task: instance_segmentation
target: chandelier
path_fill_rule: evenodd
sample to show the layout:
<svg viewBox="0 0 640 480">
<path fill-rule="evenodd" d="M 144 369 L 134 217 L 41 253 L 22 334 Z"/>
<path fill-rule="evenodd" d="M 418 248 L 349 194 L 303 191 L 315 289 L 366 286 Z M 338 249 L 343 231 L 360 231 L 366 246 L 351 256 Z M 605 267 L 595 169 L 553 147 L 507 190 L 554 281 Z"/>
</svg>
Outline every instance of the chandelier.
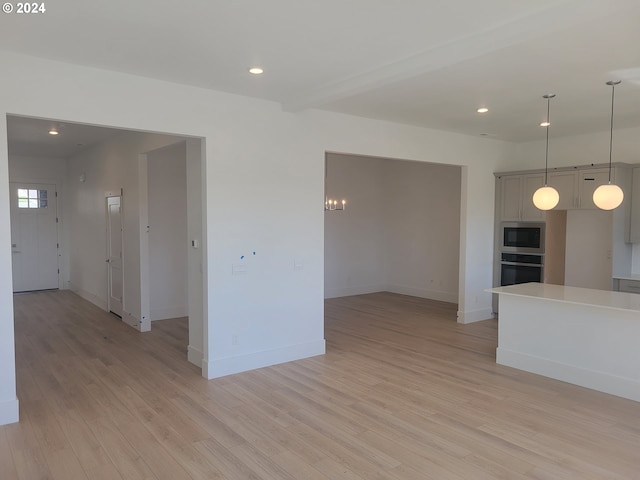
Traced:
<svg viewBox="0 0 640 480">
<path fill-rule="evenodd" d="M 340 203 L 336 200 L 330 199 L 325 198 L 324 210 L 327 211 L 338 211 L 345 210 L 346 208 L 346 200 L 342 199 Z"/>
</svg>

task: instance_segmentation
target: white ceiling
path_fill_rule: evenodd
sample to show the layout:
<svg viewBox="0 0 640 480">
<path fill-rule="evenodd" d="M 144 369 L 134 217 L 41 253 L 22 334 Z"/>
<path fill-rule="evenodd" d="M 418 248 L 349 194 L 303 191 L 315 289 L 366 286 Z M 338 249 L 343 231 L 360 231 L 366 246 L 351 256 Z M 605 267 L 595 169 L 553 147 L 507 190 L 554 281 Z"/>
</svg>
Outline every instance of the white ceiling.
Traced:
<svg viewBox="0 0 640 480">
<path fill-rule="evenodd" d="M 106 140 L 122 132 L 122 130 L 74 123 L 67 123 L 16 116 L 7 116 L 7 134 L 9 142 L 9 154 L 16 155 L 38 157 L 67 158 L 93 145 Z M 48 132 L 53 126 L 60 134 L 56 136 L 49 135 Z"/>
<path fill-rule="evenodd" d="M 557 93 L 551 105 L 552 135 L 563 136 L 609 129 L 611 89 L 604 84 L 609 79 L 623 79 L 616 91 L 616 128 L 640 126 L 640 0 L 245 0 L 111 0 L 107 1 L 59 0 L 46 3 L 46 13 L 26 15 L 0 14 L 0 49 L 277 101 L 289 112 L 315 108 L 474 135 L 488 134 L 498 139 L 521 142 L 544 139 L 544 131 L 537 125 L 546 115 L 545 93 Z M 248 67 L 260 64 L 266 73 L 258 77 L 247 74 Z M 485 116 L 474 112 L 480 105 L 491 109 Z"/>
</svg>

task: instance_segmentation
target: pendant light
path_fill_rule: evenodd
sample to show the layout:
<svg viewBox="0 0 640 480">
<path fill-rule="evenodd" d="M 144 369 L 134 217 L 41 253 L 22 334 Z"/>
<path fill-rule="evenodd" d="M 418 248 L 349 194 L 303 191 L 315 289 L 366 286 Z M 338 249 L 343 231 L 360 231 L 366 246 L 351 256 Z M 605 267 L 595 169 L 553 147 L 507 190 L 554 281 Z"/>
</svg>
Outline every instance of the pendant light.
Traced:
<svg viewBox="0 0 640 480">
<path fill-rule="evenodd" d="M 547 94 L 542 97 L 547 99 L 547 118 L 545 123 L 546 131 L 546 142 L 545 167 L 544 186 L 537 189 L 533 196 L 533 202 L 536 207 L 541 210 L 549 210 L 555 207 L 559 201 L 559 194 L 556 189 L 547 185 L 548 173 L 548 162 L 549 140 L 550 114 L 550 100 L 555 97 L 555 94 Z"/>
<path fill-rule="evenodd" d="M 624 193 L 620 187 L 611 183 L 612 157 L 613 128 L 614 110 L 614 98 L 615 86 L 620 84 L 622 81 L 609 81 L 605 83 L 612 87 L 611 106 L 610 136 L 609 157 L 609 169 L 608 184 L 599 186 L 594 192 L 593 196 L 593 200 L 596 206 L 603 210 L 612 210 L 618 207 L 622 202 L 624 198 Z"/>
</svg>

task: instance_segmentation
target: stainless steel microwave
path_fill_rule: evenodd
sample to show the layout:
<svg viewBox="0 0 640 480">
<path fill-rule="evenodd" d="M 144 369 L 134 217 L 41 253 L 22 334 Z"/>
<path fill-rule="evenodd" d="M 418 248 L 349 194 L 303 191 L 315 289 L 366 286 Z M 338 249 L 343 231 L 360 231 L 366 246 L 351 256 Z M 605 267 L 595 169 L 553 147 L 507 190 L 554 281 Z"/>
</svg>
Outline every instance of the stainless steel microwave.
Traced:
<svg viewBox="0 0 640 480">
<path fill-rule="evenodd" d="M 543 254 L 545 249 L 545 222 L 503 222 L 500 229 L 501 239 L 501 252 L 530 253 Z"/>
</svg>

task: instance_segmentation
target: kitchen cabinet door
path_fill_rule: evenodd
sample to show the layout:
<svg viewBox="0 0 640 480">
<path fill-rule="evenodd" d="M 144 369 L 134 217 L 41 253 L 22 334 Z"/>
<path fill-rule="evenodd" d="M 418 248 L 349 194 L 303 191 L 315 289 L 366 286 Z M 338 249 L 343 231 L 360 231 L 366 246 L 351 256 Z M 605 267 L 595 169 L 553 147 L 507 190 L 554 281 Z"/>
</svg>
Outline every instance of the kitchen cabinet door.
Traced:
<svg viewBox="0 0 640 480">
<path fill-rule="evenodd" d="M 581 209 L 599 209 L 593 202 L 593 194 L 597 187 L 608 183 L 609 179 L 609 169 L 592 169 L 590 170 L 581 170 L 579 173 L 579 203 L 578 207 Z M 614 180 L 612 171 L 612 181 Z"/>
<path fill-rule="evenodd" d="M 538 174 L 530 174 L 524 175 L 523 180 L 522 201 L 521 220 L 530 221 L 540 221 L 545 219 L 545 211 L 538 209 L 533 203 L 533 195 L 537 189 L 544 185 L 544 173 Z"/>
<path fill-rule="evenodd" d="M 550 172 L 548 175 L 548 185 L 551 186 L 557 190 L 559 194 L 559 203 L 553 210 L 566 210 L 576 208 L 578 201 L 577 188 L 578 178 L 578 171 L 559 171 L 557 172 Z"/>
<path fill-rule="evenodd" d="M 544 184 L 544 174 L 537 174 L 511 175 L 505 175 L 499 178 L 500 186 L 500 209 L 502 221 L 537 221 L 544 220 L 545 216 L 545 212 L 536 208 L 532 199 L 536 190 Z"/>
<path fill-rule="evenodd" d="M 517 221 L 521 219 L 522 185 L 522 175 L 511 175 L 509 176 L 502 176 L 499 181 L 500 181 L 501 196 L 500 195 L 501 211 L 501 221 Z"/>
</svg>

